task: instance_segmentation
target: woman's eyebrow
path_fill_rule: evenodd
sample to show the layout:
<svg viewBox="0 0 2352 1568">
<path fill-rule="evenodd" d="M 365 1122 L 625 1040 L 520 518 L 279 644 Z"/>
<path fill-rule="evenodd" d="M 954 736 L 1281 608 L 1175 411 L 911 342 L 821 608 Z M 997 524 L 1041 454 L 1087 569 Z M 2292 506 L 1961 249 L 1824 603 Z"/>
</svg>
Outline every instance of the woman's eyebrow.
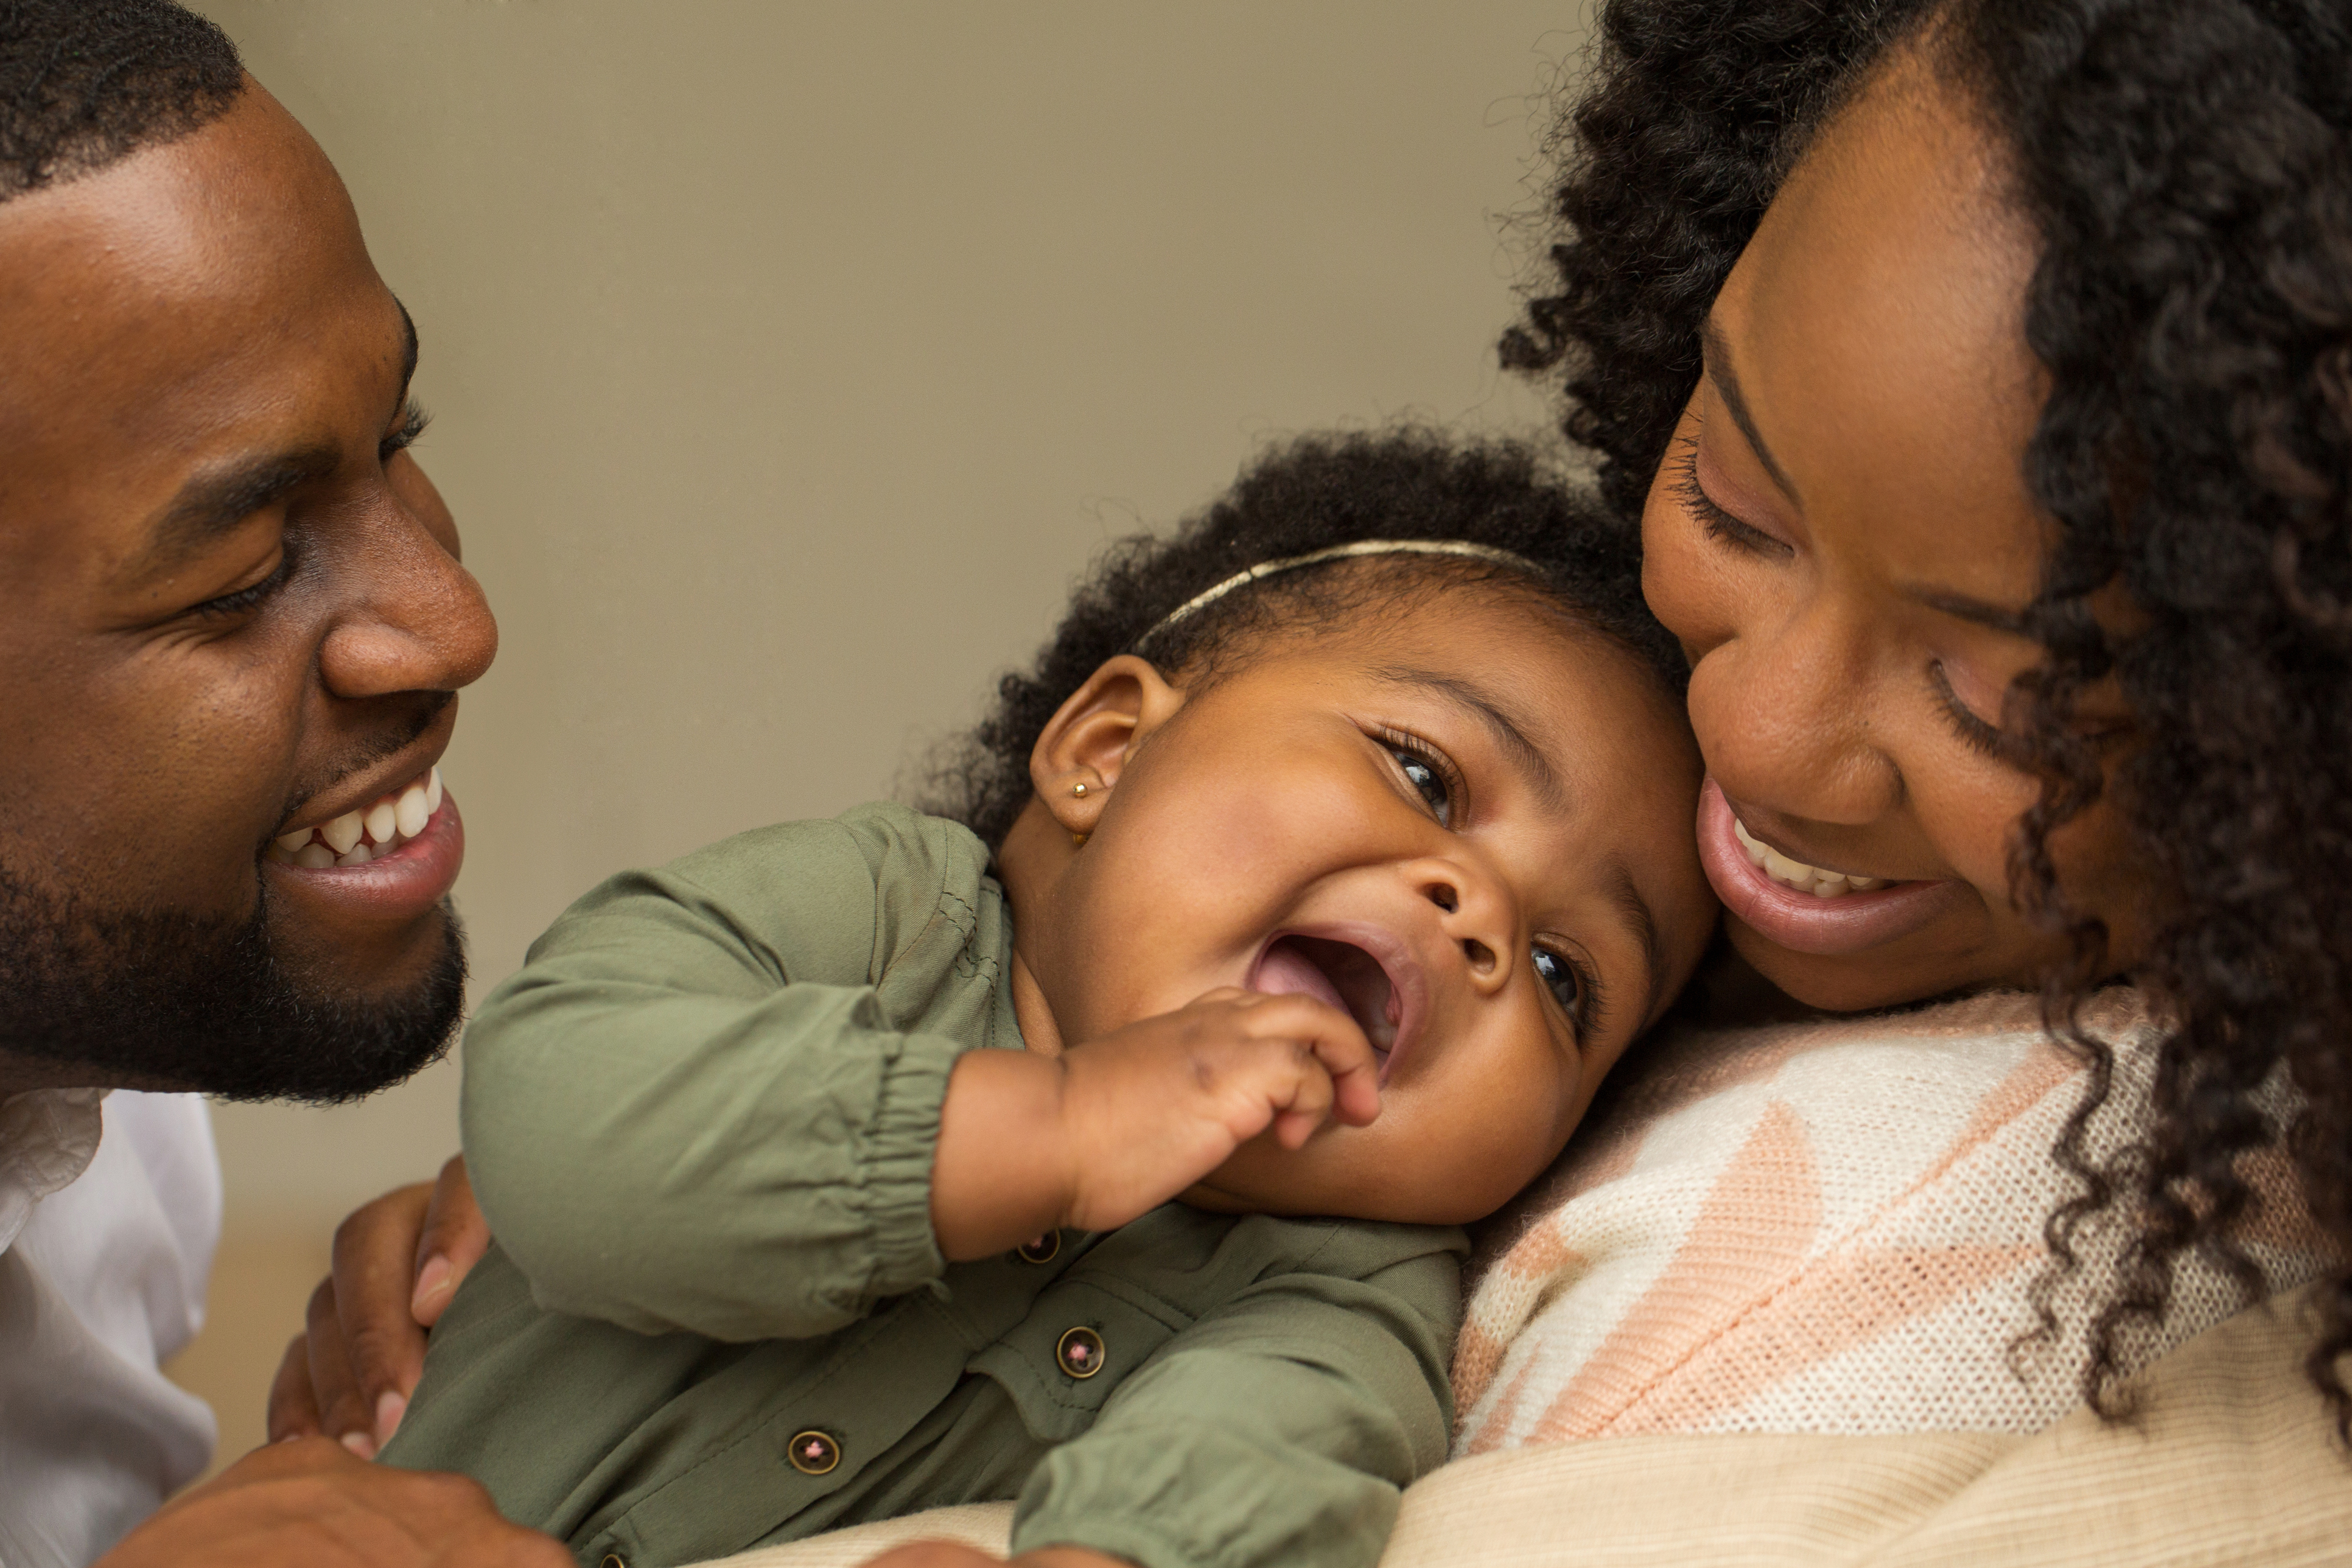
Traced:
<svg viewBox="0 0 2352 1568">
<path fill-rule="evenodd" d="M 1525 731 L 1501 701 L 1474 682 L 1457 677 L 1410 667 L 1387 667 L 1371 670 L 1373 678 L 1385 683 L 1420 688 L 1440 696 L 1480 721 L 1547 812 L 1563 816 L 1570 805 L 1568 793 L 1547 754 L 1527 738 Z"/>
<path fill-rule="evenodd" d="M 2022 614 L 1975 598 L 1937 588 L 1919 585 L 1904 585 L 1901 590 L 1906 596 L 1929 608 L 2011 637 L 2032 640 L 2032 633 L 2027 629 Z"/>
<path fill-rule="evenodd" d="M 1728 345 L 1712 314 L 1701 325 L 1701 338 L 1706 371 L 1731 417 L 1773 482 L 1791 502 L 1801 504 L 1795 487 L 1779 463 L 1759 430 L 1732 365 Z"/>
</svg>

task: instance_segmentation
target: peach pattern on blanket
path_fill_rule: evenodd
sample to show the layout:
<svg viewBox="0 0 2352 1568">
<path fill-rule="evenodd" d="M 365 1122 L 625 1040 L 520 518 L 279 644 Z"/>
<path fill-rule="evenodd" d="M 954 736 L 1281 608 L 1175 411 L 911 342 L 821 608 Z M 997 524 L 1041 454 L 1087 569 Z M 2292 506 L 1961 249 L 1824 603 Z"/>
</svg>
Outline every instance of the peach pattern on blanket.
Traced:
<svg viewBox="0 0 2352 1568">
<path fill-rule="evenodd" d="M 2050 1153 L 2084 1087 L 2082 1066 L 2043 1035 L 2033 999 L 2006 993 L 1902 1015 L 1674 1037 L 1644 1046 L 1607 1111 L 1554 1170 L 1487 1228 L 1454 1363 L 1458 1455 L 1579 1437 L 1668 1432 L 2038 1431 L 2079 1405 L 2084 1334 L 2122 1230 L 2105 1215 L 2084 1226 L 2075 1244 L 2087 1267 L 2055 1286 L 2058 1334 L 2020 1343 L 2036 1326 L 2032 1290 L 2047 1268 L 2043 1221 L 2075 1185 Z M 2263 1208 L 2241 1235 L 2274 1293 L 2315 1277 L 2328 1258 L 2279 1158 L 2248 1162 Z M 2095 1159 L 2112 1154 L 2144 1114 L 2158 1033 L 2131 992 L 2104 995 L 2084 1021 L 2116 1051 L 2116 1088 L 2087 1140 Z M 2231 1315 L 2242 1298 L 2220 1267 L 2200 1259 L 2181 1265 L 2167 1321 L 2133 1336 L 2126 1361 L 2137 1366 Z"/>
</svg>

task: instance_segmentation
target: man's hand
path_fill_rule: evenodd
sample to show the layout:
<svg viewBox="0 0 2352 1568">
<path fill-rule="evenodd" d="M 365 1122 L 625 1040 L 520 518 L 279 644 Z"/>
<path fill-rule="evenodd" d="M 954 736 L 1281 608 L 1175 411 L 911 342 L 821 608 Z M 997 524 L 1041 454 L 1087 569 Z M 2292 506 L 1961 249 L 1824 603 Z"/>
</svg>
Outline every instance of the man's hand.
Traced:
<svg viewBox="0 0 2352 1568">
<path fill-rule="evenodd" d="M 205 1485 L 183 1495 L 129 1535 L 93 1568 L 573 1568 L 572 1556 L 558 1542 L 501 1520 L 482 1488 L 460 1477 L 377 1468 L 321 1438 L 309 1438 L 259 1448 Z"/>
<path fill-rule="evenodd" d="M 272 1443 L 296 1436 L 331 1436 L 361 1458 L 372 1458 L 397 1426 L 422 1371 L 426 1334 L 490 1239 L 460 1156 L 446 1162 L 436 1182 L 399 1188 L 354 1212 L 336 1231 L 331 1275 L 320 1283 L 309 1303 L 306 1331 L 290 1342 L 270 1391 L 268 1430 Z"/>
<path fill-rule="evenodd" d="M 1129 1561 L 1084 1548 L 1067 1546 L 1042 1548 L 1004 1561 L 961 1543 L 947 1542 L 924 1542 L 899 1547 L 869 1560 L 865 1568 L 1134 1568 Z"/>
<path fill-rule="evenodd" d="M 1270 1133 L 1286 1148 L 1297 1149 L 1327 1121 L 1368 1125 L 1379 1111 L 1377 1059 L 1362 1031 L 1346 1013 L 1311 997 L 1223 988 L 1172 1013 L 1139 1021 L 1053 1058 L 1006 1051 L 970 1051 L 956 1063 L 944 1106 L 932 1179 L 931 1211 L 938 1244 L 951 1261 L 986 1257 L 1059 1226 L 1103 1231 L 1127 1223 L 1195 1184 L 1253 1138 Z"/>
</svg>

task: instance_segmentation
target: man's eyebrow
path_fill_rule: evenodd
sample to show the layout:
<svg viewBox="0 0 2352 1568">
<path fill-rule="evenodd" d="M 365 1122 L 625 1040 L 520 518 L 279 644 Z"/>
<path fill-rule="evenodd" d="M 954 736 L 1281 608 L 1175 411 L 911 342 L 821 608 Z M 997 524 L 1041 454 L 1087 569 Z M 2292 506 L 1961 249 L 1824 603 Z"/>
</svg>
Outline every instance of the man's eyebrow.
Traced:
<svg viewBox="0 0 2352 1568">
<path fill-rule="evenodd" d="M 1796 489 L 1759 433 L 1733 368 L 1727 342 L 1711 314 L 1702 322 L 1701 336 L 1706 373 L 1734 422 L 1775 484 L 1791 502 L 1799 500 Z"/>
<path fill-rule="evenodd" d="M 403 336 L 403 363 L 398 393 L 394 400 L 394 412 L 396 418 L 400 409 L 405 405 L 418 363 L 420 348 L 418 335 L 413 318 L 403 301 L 394 295 L 394 303 L 400 313 Z"/>
<path fill-rule="evenodd" d="M 1422 688 L 1441 696 L 1471 714 L 1483 724 L 1514 766 L 1525 778 L 1544 810 L 1560 816 L 1569 809 L 1569 795 L 1549 757 L 1528 739 L 1524 730 L 1503 704 L 1473 682 L 1459 678 L 1409 667 L 1392 667 L 1372 670 L 1373 677 L 1387 683 Z"/>
<path fill-rule="evenodd" d="M 1635 1018 L 1634 1027 L 1636 1034 L 1653 1018 L 1663 1002 L 1667 965 L 1662 939 L 1655 915 L 1631 872 L 1621 859 L 1609 862 L 1605 882 L 1612 902 L 1626 916 L 1642 951 L 1646 976 L 1643 1005 Z"/>
<path fill-rule="evenodd" d="M 142 577 L 164 576 L 216 540 L 235 531 L 244 521 L 305 484 L 326 478 L 342 459 L 340 450 L 331 443 L 316 444 L 246 459 L 191 478 L 152 523 L 150 545 L 138 574 Z M 392 415 L 405 406 L 419 355 L 419 340 L 411 314 L 395 296 L 402 331 L 402 370 Z"/>
<path fill-rule="evenodd" d="M 163 576 L 297 488 L 331 474 L 343 459 L 339 447 L 320 444 L 237 461 L 190 479 L 156 520 L 151 531 L 151 544 L 140 570 L 142 577 Z"/>
</svg>

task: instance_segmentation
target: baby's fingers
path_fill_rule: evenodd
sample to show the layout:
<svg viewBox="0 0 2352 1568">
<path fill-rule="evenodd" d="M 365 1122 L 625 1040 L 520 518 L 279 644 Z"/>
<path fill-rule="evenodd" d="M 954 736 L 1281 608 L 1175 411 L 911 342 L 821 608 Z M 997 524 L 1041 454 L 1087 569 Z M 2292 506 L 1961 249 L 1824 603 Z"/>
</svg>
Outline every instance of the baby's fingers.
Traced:
<svg viewBox="0 0 2352 1568">
<path fill-rule="evenodd" d="M 1334 1100 L 1334 1086 L 1328 1071 L 1307 1041 L 1293 1046 L 1283 1087 L 1273 1105 L 1272 1132 L 1284 1148 L 1297 1150 L 1330 1117 Z"/>
<path fill-rule="evenodd" d="M 1368 1125 L 1377 1118 L 1380 1108 L 1380 1059 L 1360 1027 L 1349 1014 L 1321 1003 L 1300 998 L 1309 1009 L 1308 1025 L 1299 1037 L 1330 1080 L 1329 1115 L 1343 1123 L 1355 1126 Z"/>
<path fill-rule="evenodd" d="M 1362 1030 L 1347 1013 L 1310 997 L 1287 995 L 1271 999 L 1253 1010 L 1250 1026 L 1255 1032 L 1292 1041 L 1312 1058 L 1308 1076 L 1318 1080 L 1312 1102 L 1303 1100 L 1279 1109 L 1275 1124 L 1277 1136 L 1286 1147 L 1297 1148 L 1328 1117 L 1358 1127 L 1373 1121 L 1379 1112 L 1379 1062 Z M 1299 1120 L 1311 1110 L 1312 1121 Z"/>
</svg>

